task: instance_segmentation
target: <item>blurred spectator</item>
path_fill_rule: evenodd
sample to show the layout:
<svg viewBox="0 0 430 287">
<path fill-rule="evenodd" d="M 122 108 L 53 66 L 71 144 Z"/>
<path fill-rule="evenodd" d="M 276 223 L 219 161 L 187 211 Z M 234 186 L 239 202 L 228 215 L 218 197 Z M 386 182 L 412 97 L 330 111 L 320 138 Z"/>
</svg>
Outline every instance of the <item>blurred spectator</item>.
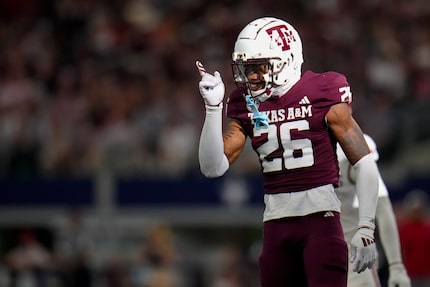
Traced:
<svg viewBox="0 0 430 287">
<path fill-rule="evenodd" d="M 55 261 L 60 282 L 62 283 L 64 287 L 89 287 L 93 285 L 93 271 L 90 266 L 90 262 L 91 256 L 94 251 L 95 243 L 91 232 L 86 225 L 80 210 L 74 209 L 67 216 L 67 221 L 62 229 L 58 230 L 55 237 L 54 250 Z"/>
<path fill-rule="evenodd" d="M 238 245 L 232 243 L 228 243 L 220 247 L 217 253 L 217 258 L 214 273 L 209 279 L 209 287 L 255 287 L 258 285 L 257 269 L 251 269 L 249 263 L 242 250 Z"/>
<path fill-rule="evenodd" d="M 403 202 L 404 216 L 399 225 L 399 232 L 405 266 L 411 279 L 412 287 L 426 287 L 430 286 L 430 266 L 429 262 L 430 254 L 430 222 L 428 217 L 429 213 L 429 199 L 427 194 L 422 190 L 413 190 L 408 193 Z"/>
<path fill-rule="evenodd" d="M 136 257 L 131 270 L 132 273 L 131 278 L 133 286 L 142 287 L 187 287 L 183 285 L 184 279 L 180 275 L 178 252 L 176 249 L 174 234 L 170 227 L 164 224 L 158 223 L 148 228 L 145 241 L 143 242 L 141 248 L 137 249 Z"/>
<path fill-rule="evenodd" d="M 30 72 L 27 66 L 25 54 L 19 50 L 11 48 L 6 49 L 7 59 L 4 64 L 5 73 L 0 80 L 0 138 L 2 142 L 1 157 L 6 168 L 5 173 L 7 177 L 17 179 L 26 179 L 40 174 L 39 154 L 44 131 L 42 123 L 44 110 L 44 88 L 35 79 L 31 77 Z"/>
<path fill-rule="evenodd" d="M 10 286 L 15 287 L 44 287 L 49 285 L 53 277 L 53 264 L 50 252 L 39 242 L 36 233 L 30 229 L 21 231 L 18 235 L 18 244 L 6 254 L 6 263 L 10 272 Z"/>
<path fill-rule="evenodd" d="M 106 264 L 105 269 L 101 275 L 105 279 L 101 281 L 105 283 L 106 287 L 127 287 L 132 286 L 130 276 L 129 267 L 127 263 L 122 254 L 114 254 L 108 261 Z"/>
<path fill-rule="evenodd" d="M 173 270 L 166 268 L 160 268 L 156 270 L 155 270 L 150 277 L 148 284 L 145 286 L 152 287 L 176 287 L 181 286 L 181 285 L 178 280 L 177 275 Z"/>
</svg>

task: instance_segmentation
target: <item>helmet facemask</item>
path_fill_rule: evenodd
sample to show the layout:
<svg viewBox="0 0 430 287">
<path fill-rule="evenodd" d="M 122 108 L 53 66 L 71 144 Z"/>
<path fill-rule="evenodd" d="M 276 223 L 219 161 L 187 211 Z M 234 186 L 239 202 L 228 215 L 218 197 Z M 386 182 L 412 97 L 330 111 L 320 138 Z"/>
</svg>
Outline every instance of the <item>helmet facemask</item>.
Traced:
<svg viewBox="0 0 430 287">
<path fill-rule="evenodd" d="M 278 88 L 285 85 L 286 81 L 279 81 L 286 69 L 288 69 L 288 63 L 277 58 L 273 58 L 271 59 L 254 59 L 246 61 L 233 61 L 232 65 L 234 80 L 237 86 L 245 90 L 253 98 L 261 102 L 265 101 L 273 95 L 280 96 L 284 93 L 278 91 Z"/>
<path fill-rule="evenodd" d="M 260 101 L 263 101 L 269 97 L 270 95 L 273 82 L 273 67 L 268 59 L 256 59 L 258 60 L 243 61 L 239 60 L 232 63 L 232 67 L 234 79 L 236 85 L 246 91 L 251 97 Z"/>
</svg>

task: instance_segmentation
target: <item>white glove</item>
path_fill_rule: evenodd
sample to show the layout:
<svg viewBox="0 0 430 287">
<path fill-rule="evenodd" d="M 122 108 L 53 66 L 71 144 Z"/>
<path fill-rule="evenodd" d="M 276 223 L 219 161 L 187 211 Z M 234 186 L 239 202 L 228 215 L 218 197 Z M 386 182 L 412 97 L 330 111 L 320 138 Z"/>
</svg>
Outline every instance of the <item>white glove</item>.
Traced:
<svg viewBox="0 0 430 287">
<path fill-rule="evenodd" d="M 377 258 L 377 251 L 375 242 L 374 237 L 374 230 L 366 227 L 362 227 L 357 230 L 351 241 L 351 254 L 350 261 L 352 264 L 352 271 L 360 273 L 367 268 L 371 269 Z"/>
<path fill-rule="evenodd" d="M 411 287 L 411 282 L 409 277 L 403 264 L 399 262 L 400 263 L 396 263 L 389 266 L 389 272 L 388 287 Z"/>
<path fill-rule="evenodd" d="M 206 71 L 200 61 L 196 61 L 196 65 L 198 69 L 200 74 L 202 77 L 199 83 L 199 89 L 200 93 L 204 100 L 206 105 L 211 106 L 219 106 L 223 101 L 224 96 L 225 92 L 225 86 L 223 82 L 219 72 L 217 71 L 214 72 L 214 75 L 212 75 Z"/>
</svg>

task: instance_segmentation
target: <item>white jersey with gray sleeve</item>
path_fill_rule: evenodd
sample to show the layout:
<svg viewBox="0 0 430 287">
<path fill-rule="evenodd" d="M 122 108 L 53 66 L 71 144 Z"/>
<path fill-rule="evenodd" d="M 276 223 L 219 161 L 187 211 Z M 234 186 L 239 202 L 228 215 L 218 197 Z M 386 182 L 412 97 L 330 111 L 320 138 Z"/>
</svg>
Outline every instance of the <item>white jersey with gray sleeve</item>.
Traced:
<svg viewBox="0 0 430 287">
<path fill-rule="evenodd" d="M 335 189 L 337 195 L 341 202 L 341 220 L 345 235 L 346 242 L 350 242 L 357 229 L 359 217 L 358 216 L 358 203 L 359 203 L 356 191 L 354 170 L 348 160 L 339 144 L 337 146 L 337 155 L 339 163 L 340 171 L 339 187 Z M 375 161 L 379 160 L 379 155 L 376 144 L 372 138 L 368 135 L 364 134 L 365 139 L 370 149 Z M 388 196 L 388 191 L 381 177 L 379 175 L 379 186 L 378 195 L 379 197 Z"/>
</svg>

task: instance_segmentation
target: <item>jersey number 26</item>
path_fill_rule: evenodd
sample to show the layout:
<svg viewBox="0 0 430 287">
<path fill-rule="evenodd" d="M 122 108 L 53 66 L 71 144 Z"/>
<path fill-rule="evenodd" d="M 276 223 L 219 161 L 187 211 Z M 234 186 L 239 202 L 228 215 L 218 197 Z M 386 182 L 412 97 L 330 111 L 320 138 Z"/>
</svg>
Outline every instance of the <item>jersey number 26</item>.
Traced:
<svg viewBox="0 0 430 287">
<path fill-rule="evenodd" d="M 296 121 L 283 123 L 279 126 L 279 134 L 276 125 L 271 124 L 268 129 L 254 129 L 254 136 L 257 137 L 267 133 L 267 141 L 257 148 L 257 149 L 264 173 L 280 171 L 284 168 L 289 169 L 308 167 L 314 165 L 314 160 L 312 143 L 310 139 L 291 139 L 291 130 L 299 130 L 297 131 L 309 130 L 309 122 L 306 120 L 300 120 Z M 279 149 L 280 144 L 283 150 L 282 157 L 267 159 L 269 155 Z"/>
</svg>

